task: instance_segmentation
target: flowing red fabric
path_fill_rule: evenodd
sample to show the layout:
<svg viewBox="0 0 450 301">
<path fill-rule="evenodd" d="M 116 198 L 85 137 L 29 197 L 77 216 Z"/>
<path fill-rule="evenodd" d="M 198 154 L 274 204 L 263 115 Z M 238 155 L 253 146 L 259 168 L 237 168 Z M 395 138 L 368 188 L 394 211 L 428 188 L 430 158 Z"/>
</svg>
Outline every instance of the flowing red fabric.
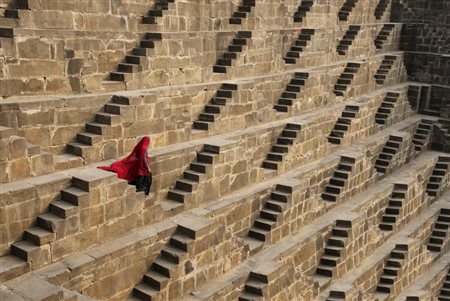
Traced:
<svg viewBox="0 0 450 301">
<path fill-rule="evenodd" d="M 149 174 L 149 171 L 145 168 L 144 163 L 145 159 L 148 167 L 149 159 L 146 154 L 147 148 L 150 142 L 150 137 L 143 137 L 140 141 L 134 148 L 132 152 L 126 157 L 118 162 L 114 162 L 111 166 L 99 166 L 98 168 L 105 170 L 110 171 L 117 173 L 119 178 L 127 180 L 129 183 L 134 181 L 138 176 L 144 176 Z"/>
</svg>

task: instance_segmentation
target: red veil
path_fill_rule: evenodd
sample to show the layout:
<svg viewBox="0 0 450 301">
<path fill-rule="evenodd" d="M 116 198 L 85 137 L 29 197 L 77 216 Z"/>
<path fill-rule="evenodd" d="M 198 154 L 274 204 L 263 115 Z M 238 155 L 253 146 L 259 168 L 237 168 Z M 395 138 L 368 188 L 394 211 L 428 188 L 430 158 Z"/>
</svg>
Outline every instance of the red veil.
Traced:
<svg viewBox="0 0 450 301">
<path fill-rule="evenodd" d="M 144 163 L 145 159 L 148 167 L 149 159 L 146 155 L 147 148 L 150 142 L 150 137 L 143 137 L 128 156 L 118 162 L 114 162 L 111 166 L 99 166 L 98 168 L 105 170 L 110 171 L 117 173 L 119 178 L 126 179 L 129 183 L 134 181 L 138 176 L 144 176 L 149 174 L 149 171 L 145 168 Z"/>
</svg>

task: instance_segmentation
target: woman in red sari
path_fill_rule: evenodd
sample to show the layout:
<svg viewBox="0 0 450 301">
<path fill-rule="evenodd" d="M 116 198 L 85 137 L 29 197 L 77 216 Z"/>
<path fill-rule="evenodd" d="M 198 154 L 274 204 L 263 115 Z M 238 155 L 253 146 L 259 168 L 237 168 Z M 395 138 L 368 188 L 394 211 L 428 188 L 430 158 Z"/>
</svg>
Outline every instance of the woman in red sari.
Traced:
<svg viewBox="0 0 450 301">
<path fill-rule="evenodd" d="M 149 164 L 150 163 L 149 158 L 147 153 L 147 149 L 150 142 L 150 138 L 146 136 L 142 138 L 129 155 L 123 159 L 117 162 L 115 162 L 110 166 L 100 166 L 99 168 L 104 170 L 111 171 L 117 173 L 119 178 L 127 180 L 129 184 L 136 186 L 137 191 L 144 191 L 147 196 L 149 193 L 152 182 L 152 175 Z"/>
</svg>

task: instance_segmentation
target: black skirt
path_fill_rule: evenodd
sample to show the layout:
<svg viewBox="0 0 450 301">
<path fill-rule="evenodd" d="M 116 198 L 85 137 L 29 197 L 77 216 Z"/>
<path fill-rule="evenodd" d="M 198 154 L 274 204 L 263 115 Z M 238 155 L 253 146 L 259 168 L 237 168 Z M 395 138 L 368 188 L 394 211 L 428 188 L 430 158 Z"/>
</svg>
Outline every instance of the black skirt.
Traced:
<svg viewBox="0 0 450 301">
<path fill-rule="evenodd" d="M 151 173 L 148 175 L 142 176 L 138 176 L 134 181 L 129 184 L 131 184 L 136 186 L 136 191 L 138 192 L 143 191 L 147 195 L 149 194 L 152 182 L 152 175 Z"/>
</svg>

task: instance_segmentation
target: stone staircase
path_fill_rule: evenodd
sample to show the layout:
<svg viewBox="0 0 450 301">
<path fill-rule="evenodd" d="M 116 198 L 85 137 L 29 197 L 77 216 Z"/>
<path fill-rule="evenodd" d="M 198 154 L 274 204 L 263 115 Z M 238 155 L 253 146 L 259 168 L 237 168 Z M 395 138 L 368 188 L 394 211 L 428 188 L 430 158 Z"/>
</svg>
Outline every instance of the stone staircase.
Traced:
<svg viewBox="0 0 450 301">
<path fill-rule="evenodd" d="M 403 141 L 403 137 L 398 136 L 390 135 L 388 140 L 385 144 L 375 163 L 375 168 L 379 173 L 386 174 L 392 161 L 397 154 L 398 154 L 400 150 L 401 144 Z"/>
<path fill-rule="evenodd" d="M 243 19 L 246 19 L 248 14 L 251 13 L 252 7 L 256 6 L 256 0 L 242 0 L 242 4 L 238 6 L 237 11 L 233 12 L 232 16 L 229 20 L 229 24 L 238 24 L 238 25 L 242 24 Z"/>
<path fill-rule="evenodd" d="M 324 252 L 320 258 L 319 264 L 316 269 L 316 274 L 322 275 L 328 277 L 333 277 L 341 258 L 344 249 L 348 241 L 352 225 L 351 221 L 343 220 L 337 220 L 335 225 L 332 229 L 331 233 L 327 240 L 326 246 Z"/>
<path fill-rule="evenodd" d="M 191 248 L 195 241 L 195 237 L 190 236 L 186 233 L 179 231 L 171 237 L 168 244 L 163 248 L 158 256 L 151 265 L 149 270 L 145 273 L 141 282 L 134 287 L 132 295 L 140 300 L 144 301 L 157 300 L 161 290 L 165 289 L 168 285 L 170 281 L 174 279 L 176 270 L 183 267 L 179 265 L 188 258 L 188 248 Z"/>
<path fill-rule="evenodd" d="M 227 73 L 228 67 L 232 66 L 232 61 L 234 61 L 243 50 L 244 48 L 252 38 L 252 31 L 238 31 L 235 38 L 233 38 L 232 42 L 228 47 L 228 51 L 223 54 L 222 58 L 218 59 L 216 63 L 213 67 L 213 73 Z"/>
<path fill-rule="evenodd" d="M 423 119 L 422 119 L 419 124 L 414 133 L 412 141 L 415 150 L 420 152 L 421 151 L 429 144 L 429 142 L 431 135 L 433 126 L 433 122 L 429 120 Z"/>
<path fill-rule="evenodd" d="M 66 149 L 69 154 L 75 155 L 83 158 L 86 163 L 97 162 L 103 159 L 111 159 L 117 157 L 117 152 L 100 152 L 98 148 L 102 142 L 112 139 L 116 139 L 122 136 L 122 119 L 121 115 L 130 103 L 128 99 L 121 97 L 112 97 L 111 102 L 103 106 L 103 111 L 95 114 L 94 121 L 86 123 L 84 132 L 77 133 L 75 142 L 68 143 Z"/>
<path fill-rule="evenodd" d="M 346 0 L 343 5 L 340 9 L 338 13 L 338 17 L 339 21 L 348 21 L 348 19 L 351 13 L 355 7 L 358 2 L 358 0 Z"/>
<path fill-rule="evenodd" d="M 284 58 L 283 58 L 286 64 L 296 64 L 298 59 L 301 57 L 301 54 L 311 41 L 313 34 L 314 36 L 315 30 L 313 29 L 302 28 L 299 35 Z"/>
<path fill-rule="evenodd" d="M 361 64 L 356 62 L 349 62 L 344 70 L 341 74 L 334 87 L 334 94 L 337 96 L 344 96 L 346 92 L 347 92 L 353 81 L 355 76 L 358 72 L 361 66 Z"/>
<path fill-rule="evenodd" d="M 175 186 L 168 191 L 167 200 L 172 203 L 176 207 L 181 207 L 189 201 L 192 195 L 198 188 L 202 181 L 206 177 L 211 176 L 212 168 L 217 159 L 219 154 L 219 150 L 213 147 L 206 146 L 201 152 L 197 153 L 197 157 L 195 161 L 191 163 L 189 169 L 184 172 L 182 179 L 177 180 Z"/>
<path fill-rule="evenodd" d="M 345 301 L 346 296 L 345 292 L 341 291 L 333 290 L 331 290 L 329 295 L 326 299 L 326 301 Z"/>
<path fill-rule="evenodd" d="M 344 109 L 341 114 L 341 117 L 338 118 L 333 128 L 327 138 L 329 143 L 336 144 L 341 144 L 344 137 L 349 130 L 353 120 L 357 117 L 360 109 L 360 107 L 355 105 L 346 105 Z"/>
<path fill-rule="evenodd" d="M 255 239 L 263 243 L 269 241 L 269 237 L 272 231 L 280 220 L 280 217 L 287 208 L 289 200 L 292 198 L 292 187 L 286 186 L 281 184 L 277 184 L 273 192 L 271 192 L 270 197 L 264 204 L 264 206 L 259 213 L 259 215 L 254 222 L 247 235 L 251 238 Z"/>
<path fill-rule="evenodd" d="M 386 79 L 394 64 L 397 59 L 397 57 L 396 56 L 386 55 L 383 60 L 374 77 L 377 84 L 378 85 L 384 85 Z"/>
<path fill-rule="evenodd" d="M 56 240 L 61 240 L 66 236 L 74 233 L 80 231 L 79 206 L 85 206 L 89 201 L 89 192 L 82 187 L 79 179 L 74 178 L 72 186 L 61 191 L 61 195 L 59 200 L 50 204 L 48 213 L 45 213 L 37 217 L 36 226 L 25 231 L 23 236 L 24 240 L 11 244 L 11 253 L 16 256 L 27 262 L 31 262 L 34 268 L 41 266 L 47 263 L 51 260 L 51 254 L 49 253 L 48 244 Z"/>
<path fill-rule="evenodd" d="M 405 201 L 406 195 L 407 189 L 408 191 L 408 186 L 403 184 L 394 184 L 393 190 L 390 196 L 388 204 L 383 214 L 380 222 L 379 227 L 382 231 L 393 231 L 399 217 L 401 213 Z"/>
<path fill-rule="evenodd" d="M 199 116 L 197 120 L 193 124 L 193 128 L 196 130 L 206 131 L 210 130 L 213 126 L 215 121 L 219 119 L 222 111 L 226 110 L 227 101 L 233 98 L 234 91 L 237 91 L 239 85 L 226 83 L 221 85 L 220 89 L 216 93 L 216 94 L 205 107 L 203 111 Z"/>
<path fill-rule="evenodd" d="M 427 184 L 426 189 L 427 194 L 432 197 L 437 197 L 439 196 L 444 185 L 448 184 L 444 181 L 449 180 L 448 177 L 450 170 L 450 157 L 439 156 L 437 161 L 434 167 L 431 175 Z"/>
<path fill-rule="evenodd" d="M 376 18 L 376 20 L 380 20 L 386 12 L 387 7 L 388 8 L 390 0 L 379 0 L 379 1 L 375 10 L 375 12 L 374 14 Z"/>
<path fill-rule="evenodd" d="M 340 40 L 336 50 L 339 55 L 346 55 L 349 49 L 353 43 L 356 37 L 361 29 L 361 26 L 357 25 L 350 25 L 348 30 L 346 32 L 342 39 Z"/>
<path fill-rule="evenodd" d="M 445 277 L 438 295 L 437 298 L 437 300 L 442 301 L 450 301 L 450 269 L 449 271 L 446 277 Z"/>
<path fill-rule="evenodd" d="M 267 154 L 267 158 L 263 162 L 262 168 L 277 170 L 279 165 L 283 160 L 285 156 L 289 153 L 291 146 L 294 145 L 298 137 L 301 126 L 300 124 L 288 123 L 285 128 L 277 139 L 277 143 L 272 146 L 271 151 Z"/>
<path fill-rule="evenodd" d="M 383 273 L 380 278 L 377 286 L 375 291 L 382 293 L 390 294 L 398 274 L 400 270 L 407 255 L 408 249 L 408 245 L 403 245 L 397 244 L 395 248 L 391 251 L 390 256 L 387 260 L 383 268 Z"/>
<path fill-rule="evenodd" d="M 146 69 L 148 57 L 154 54 L 154 50 L 156 43 L 162 40 L 162 33 L 145 33 L 144 38 L 140 42 L 139 46 L 134 48 L 130 54 L 126 56 L 123 63 L 119 64 L 117 71 L 111 72 L 110 76 L 110 80 L 114 81 L 118 81 L 125 82 L 128 78 L 128 74 L 137 73 L 142 71 Z"/>
<path fill-rule="evenodd" d="M 336 202 L 338 201 L 346 186 L 349 178 L 352 173 L 355 164 L 355 160 L 349 157 L 341 156 L 341 159 L 328 183 L 325 188 L 324 192 L 321 195 L 322 200 L 329 202 Z"/>
<path fill-rule="evenodd" d="M 285 89 L 274 108 L 277 112 L 284 113 L 289 112 L 290 107 L 292 107 L 295 101 L 299 96 L 303 89 L 309 76 L 309 73 L 301 72 L 296 72 Z"/>
<path fill-rule="evenodd" d="M 434 252 L 441 252 L 443 248 L 448 241 L 449 237 L 450 219 L 450 208 L 442 208 L 440 211 L 436 221 L 433 226 L 433 228 L 428 241 L 427 246 L 427 250 Z"/>
<path fill-rule="evenodd" d="M 314 4 L 314 0 L 302 0 L 297 10 L 294 14 L 294 22 L 299 23 L 301 23 L 305 17 L 306 17 L 308 12 L 310 12 Z"/>
<path fill-rule="evenodd" d="M 174 9 L 175 4 L 175 0 L 158 0 L 154 2 L 154 7 L 148 12 L 147 16 L 143 16 L 142 19 L 142 23 L 147 24 L 157 24 L 157 22 L 158 18 L 163 17 L 165 11 L 167 11 L 170 9 Z"/>
<path fill-rule="evenodd" d="M 387 92 L 386 96 L 382 102 L 375 115 L 375 122 L 378 124 L 382 125 L 386 125 L 388 119 L 392 114 L 392 113 L 395 109 L 398 103 L 400 93 L 396 92 Z"/>
<path fill-rule="evenodd" d="M 383 46 L 391 34 L 391 33 L 395 27 L 395 25 L 393 24 L 384 24 L 382 28 L 378 34 L 374 41 L 376 48 L 376 49 L 380 50 L 383 49 Z"/>
</svg>

